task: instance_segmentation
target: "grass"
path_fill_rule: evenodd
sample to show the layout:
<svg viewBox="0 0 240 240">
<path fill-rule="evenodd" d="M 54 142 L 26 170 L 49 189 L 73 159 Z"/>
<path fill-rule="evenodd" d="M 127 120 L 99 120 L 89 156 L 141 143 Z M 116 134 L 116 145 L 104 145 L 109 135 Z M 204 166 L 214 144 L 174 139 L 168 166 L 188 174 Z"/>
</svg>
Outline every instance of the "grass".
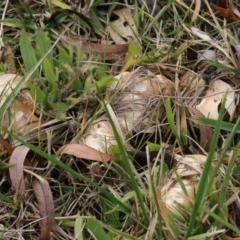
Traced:
<svg viewBox="0 0 240 240">
<path fill-rule="evenodd" d="M 226 20 L 208 4 L 202 7 L 186 5 L 187 1 L 159 1 L 154 9 L 154 1 L 109 1 L 84 1 L 83 6 L 75 6 L 73 2 L 56 0 L 46 1 L 9 1 L 5 0 L 0 5 L 0 32 L 2 48 L 0 56 L 0 72 L 11 73 L 23 76 L 15 87 L 8 84 L 1 87 L 0 116 L 1 121 L 0 132 L 6 141 L 1 140 L 0 167 L 0 233 L 1 239 L 54 239 L 133 239 L 232 239 L 240 237 L 239 214 L 239 124 L 238 111 L 239 86 L 237 73 L 239 60 L 235 55 L 232 46 L 236 49 L 239 41 L 237 34 L 238 22 Z M 226 119 L 225 108 L 229 107 L 229 92 L 225 89 L 219 102 L 215 119 L 204 117 L 197 108 L 202 100 L 207 99 L 206 91 L 219 76 L 233 87 L 235 110 L 229 113 L 231 122 Z M 108 155 L 101 155 L 101 162 L 97 153 L 89 147 L 89 152 L 59 153 L 59 149 L 72 143 L 85 144 L 100 150 Z M 16 165 L 9 164 L 22 144 L 31 150 L 26 156 L 17 153 Z M 199 62 L 200 56 L 210 49 L 217 53 L 218 62 L 213 62 L 211 56 Z M 26 189 L 26 195 L 18 191 L 24 182 Z M 20 171 L 22 158 L 25 158 L 24 171 Z M 229 5 L 239 7 L 238 1 L 231 1 Z M 122 13 L 122 22 L 115 22 Z M 111 157 L 111 161 L 105 161 L 105 156 Z M 9 174 L 10 170 L 15 171 L 16 176 Z M 55 209 L 49 208 L 52 200 Z M 18 180 L 17 187 L 14 182 L 14 176 Z M 50 197 L 47 192 L 48 186 L 51 190 Z M 10 94 L 6 95 L 7 89 L 11 89 Z M 210 101 L 213 110 L 215 105 Z"/>
</svg>

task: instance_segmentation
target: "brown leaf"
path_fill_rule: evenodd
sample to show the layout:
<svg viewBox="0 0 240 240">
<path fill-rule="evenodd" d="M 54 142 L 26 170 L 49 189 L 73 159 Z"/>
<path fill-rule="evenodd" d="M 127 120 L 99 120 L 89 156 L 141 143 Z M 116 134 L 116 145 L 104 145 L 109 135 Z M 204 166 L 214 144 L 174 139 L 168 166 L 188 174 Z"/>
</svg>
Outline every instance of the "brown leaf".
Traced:
<svg viewBox="0 0 240 240">
<path fill-rule="evenodd" d="M 58 150 L 58 153 L 65 154 L 73 155 L 78 158 L 82 158 L 90 160 L 100 161 L 105 162 L 103 161 L 108 161 L 112 160 L 112 156 L 109 155 L 96 150 L 86 145 L 85 145 L 78 143 L 71 143 L 63 146 Z"/>
<path fill-rule="evenodd" d="M 220 12 L 221 15 L 228 20 L 233 21 L 239 21 L 240 19 L 240 17 L 239 17 L 234 13 L 232 9 L 228 8 L 224 8 L 214 4 L 211 4 L 212 7 Z"/>
<path fill-rule="evenodd" d="M 218 6 L 223 8 L 227 8 L 227 1 L 225 0 L 218 0 L 217 3 Z"/>
<path fill-rule="evenodd" d="M 10 178 L 12 183 L 12 185 L 18 195 L 23 196 L 26 200 L 27 195 L 26 193 L 26 189 L 23 172 L 24 167 L 24 163 L 28 152 L 29 152 L 29 148 L 28 148 L 25 146 L 19 146 L 15 148 L 10 158 L 9 164 L 13 164 L 14 166 L 10 168 L 9 169 Z"/>
<path fill-rule="evenodd" d="M 90 54 L 94 56 L 99 56 L 101 59 L 106 60 L 118 60 L 122 58 L 123 57 L 125 57 L 128 51 L 128 44 L 118 44 L 114 45 L 108 44 L 100 44 L 91 42 L 87 42 L 83 37 L 76 35 L 73 35 L 69 36 L 63 36 L 61 39 L 62 44 L 67 48 L 72 45 L 74 47 L 75 47 L 77 51 L 80 47 L 85 53 Z"/>
<path fill-rule="evenodd" d="M 238 44 L 234 46 L 236 51 L 238 61 L 238 65 L 237 74 L 235 75 L 240 75 L 240 44 Z"/>
<path fill-rule="evenodd" d="M 3 138 L 3 137 L 0 133 L 0 143 L 8 153 L 9 154 L 11 155 L 13 153 L 14 149 L 10 143 L 9 145 L 9 142 Z"/>
<path fill-rule="evenodd" d="M 212 140 L 213 130 L 212 131 L 211 127 L 204 125 L 200 123 L 198 123 L 200 134 L 200 139 L 199 144 L 204 150 L 208 152 L 210 149 L 210 145 Z M 199 116 L 204 117 L 204 116 L 201 112 L 194 108 L 189 107 L 189 108 L 194 115 L 195 116 Z"/>
<path fill-rule="evenodd" d="M 48 183 L 45 179 L 40 179 L 42 180 L 34 180 L 32 184 L 34 192 L 38 202 L 38 205 L 41 218 L 42 218 L 40 222 L 41 231 L 40 235 L 39 240 L 44 240 L 48 239 L 53 226 L 54 220 L 54 205 L 52 193 L 50 187 Z"/>
<path fill-rule="evenodd" d="M 221 239 L 224 240 L 239 240 L 239 237 L 231 237 L 227 235 L 225 235 L 225 234 L 221 236 Z M 239 225 L 238 224 L 238 226 L 239 226 Z"/>
</svg>

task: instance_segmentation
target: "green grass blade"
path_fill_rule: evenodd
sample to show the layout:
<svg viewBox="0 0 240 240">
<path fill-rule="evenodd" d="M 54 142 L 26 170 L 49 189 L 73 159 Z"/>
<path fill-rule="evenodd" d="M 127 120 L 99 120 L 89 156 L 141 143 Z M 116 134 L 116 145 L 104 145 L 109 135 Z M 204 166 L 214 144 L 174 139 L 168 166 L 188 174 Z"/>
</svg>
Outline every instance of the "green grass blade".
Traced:
<svg viewBox="0 0 240 240">
<path fill-rule="evenodd" d="M 201 213 L 202 208 L 205 197 L 209 188 L 211 184 L 209 184 L 208 180 L 212 164 L 214 158 L 215 150 L 217 146 L 223 116 L 224 112 L 224 107 L 226 102 L 226 98 L 224 98 L 222 105 L 221 103 L 221 108 L 219 113 L 219 117 L 216 125 L 211 144 L 210 149 L 202 175 L 199 183 L 198 188 L 196 195 L 194 204 L 192 210 L 187 231 L 185 234 L 184 239 L 186 240 L 191 234 L 196 221 Z"/>
<path fill-rule="evenodd" d="M 59 63 L 60 65 L 59 67 L 60 69 L 62 64 L 67 64 L 69 66 L 73 66 L 73 59 L 70 53 L 67 52 L 63 47 L 59 45 L 58 47 L 59 55 Z"/>
<path fill-rule="evenodd" d="M 94 239 L 99 240 L 111 240 L 109 236 L 106 233 L 103 228 L 99 223 L 98 221 L 92 218 L 91 218 L 87 220 L 87 228 L 90 233 L 94 238 Z"/>
<path fill-rule="evenodd" d="M 24 21 L 19 19 L 13 18 L 6 18 L 4 19 L 0 19 L 0 23 L 4 23 L 9 26 L 19 28 L 29 28 L 35 30 L 37 27 L 36 23 L 32 21 L 28 20 Z"/>
<path fill-rule="evenodd" d="M 52 46 L 44 55 L 28 72 L 19 83 L 12 92 L 6 99 L 4 103 L 2 105 L 0 109 L 0 118 L 4 115 L 5 111 L 9 108 L 13 100 L 17 94 L 21 89 L 23 86 L 29 79 L 39 67 L 47 56 L 54 48 L 55 47 L 62 36 L 61 34 L 59 37 Z M 25 33 L 23 34 L 26 34 L 26 32 L 24 31 Z M 24 40 L 23 38 L 22 40 Z M 64 35 L 64 32 L 63 33 Z"/>
<path fill-rule="evenodd" d="M 169 124 L 169 126 L 173 134 L 177 139 L 180 143 L 181 140 L 179 135 L 177 131 L 177 127 L 176 127 L 174 118 L 171 106 L 171 100 L 169 99 L 167 99 L 165 103 L 165 108 L 166 112 L 167 120 Z"/>
<path fill-rule="evenodd" d="M 112 227 L 112 226 L 105 224 L 101 221 L 99 221 L 95 219 L 93 220 L 96 221 L 97 221 L 100 226 L 105 229 L 109 231 L 107 232 L 117 235 L 117 238 L 113 238 L 115 239 L 132 240 L 141 240 L 142 238 L 135 237 L 127 233 L 120 231 L 115 228 Z M 98 240 L 105 240 L 105 239 L 101 237 L 101 238 L 96 239 Z M 110 233 L 108 236 L 109 237 Z M 105 236 L 104 234 L 103 236 Z"/>
<path fill-rule="evenodd" d="M 235 135 L 239 126 L 240 122 L 240 117 L 239 117 L 236 122 L 232 129 L 231 128 L 231 132 L 227 139 L 223 149 L 222 150 L 219 157 L 218 156 L 218 160 L 214 168 L 212 173 L 211 174 L 209 181 L 209 183 L 207 191 L 207 193 L 210 189 L 215 177 L 217 174 L 219 170 L 219 168 L 222 163 L 223 158 L 227 155 L 226 154 L 230 147 L 231 142 L 232 142 Z M 223 190 L 221 192 L 222 194 L 225 193 Z M 228 166 L 228 168 L 231 167 L 231 168 L 234 166 Z M 236 151 L 235 154 L 237 154 Z"/>
<path fill-rule="evenodd" d="M 1 126 L 0 125 L 0 129 L 1 129 L 6 132 L 15 139 L 32 150 L 34 152 L 38 154 L 44 158 L 45 159 L 56 165 L 66 171 L 73 175 L 73 176 L 82 180 L 99 190 L 103 195 L 107 199 L 108 199 L 113 202 L 117 206 L 119 206 L 123 212 L 128 213 L 130 212 L 130 209 L 128 205 L 122 202 L 116 198 L 111 194 L 109 192 L 106 187 L 102 187 L 100 186 L 96 183 L 92 181 L 88 178 L 77 172 L 70 167 L 65 164 L 58 159 L 48 154 L 37 147 L 27 142 L 26 142 L 17 136 L 12 134 L 12 133 L 5 128 Z"/>
<path fill-rule="evenodd" d="M 221 188 L 219 201 L 219 205 L 221 206 L 226 203 L 226 194 L 229 181 L 230 180 L 234 165 L 236 159 L 238 155 L 238 151 L 240 148 L 240 142 L 239 142 L 236 147 L 235 151 L 234 151 L 232 156 L 228 164 L 227 168 L 223 181 Z M 238 119 L 238 124 L 240 121 L 240 116 Z M 235 134 L 230 133 L 234 136 Z M 234 130 L 233 131 L 234 133 Z M 230 139 L 230 136 L 229 137 Z M 232 138 L 233 140 L 233 137 Z"/>
<path fill-rule="evenodd" d="M 126 152 L 125 149 L 124 145 L 115 125 L 110 115 L 110 113 L 107 107 L 107 105 L 101 93 L 98 88 L 98 90 L 99 96 L 105 110 L 110 124 L 114 133 L 119 149 L 122 155 L 122 160 L 126 168 L 127 174 L 129 175 L 132 187 L 132 189 L 134 189 L 136 193 L 139 204 L 146 222 L 148 222 L 149 221 L 147 213 L 143 199 L 141 192 L 138 185 L 133 171 Z"/>
<path fill-rule="evenodd" d="M 147 32 L 153 27 L 153 26 L 158 20 L 159 22 L 159 19 L 164 13 L 167 9 L 171 7 L 172 3 L 176 2 L 174 1 L 176 0 L 169 0 L 167 4 L 161 8 L 161 11 L 154 17 L 155 18 L 150 20 L 152 21 L 148 24 L 146 29 L 144 29 L 146 33 Z"/>
<path fill-rule="evenodd" d="M 76 218 L 74 226 L 74 235 L 76 240 L 84 240 L 83 234 L 84 222 L 83 218 L 82 218 L 79 216 L 80 217 Z"/>
<path fill-rule="evenodd" d="M 30 38 L 28 37 L 26 32 L 24 28 L 21 32 L 20 41 L 20 47 L 22 56 L 26 70 L 29 71 L 34 68 L 37 64 L 38 63 L 35 52 L 32 46 Z M 38 68 L 36 68 L 34 72 L 31 75 L 36 78 L 40 78 L 40 74 Z"/>
<path fill-rule="evenodd" d="M 203 124 L 208 126 L 216 128 L 215 127 L 217 123 L 217 120 L 207 118 L 203 117 L 195 117 L 196 120 Z M 231 132 L 232 130 L 235 126 L 235 124 L 227 122 L 222 121 L 221 129 L 227 131 Z M 240 126 L 238 126 L 240 125 L 236 126 L 236 133 L 240 133 Z"/>
<path fill-rule="evenodd" d="M 1 200 L 11 204 L 14 204 L 13 200 L 5 195 L 6 194 L 0 193 L 0 198 Z"/>
<path fill-rule="evenodd" d="M 54 102 L 57 100 L 58 96 L 58 91 L 59 91 L 57 82 L 57 78 L 53 68 L 53 66 L 48 58 L 45 58 L 43 62 L 43 67 L 44 73 L 47 78 L 48 82 L 48 93 L 51 93 L 51 101 Z"/>
<path fill-rule="evenodd" d="M 204 207 L 203 206 L 203 210 L 212 217 L 221 223 L 225 226 L 233 231 L 239 235 L 240 233 L 240 229 L 234 226 L 230 223 L 225 221 L 222 217 L 219 217 L 219 216 L 208 209 Z"/>
<path fill-rule="evenodd" d="M 36 36 L 36 45 L 41 54 L 45 54 L 51 47 L 51 41 L 49 37 L 48 38 L 48 34 L 41 29 L 37 31 Z M 50 61 L 52 65 L 53 63 L 53 53 L 52 50 L 48 55 L 47 57 Z"/>
</svg>

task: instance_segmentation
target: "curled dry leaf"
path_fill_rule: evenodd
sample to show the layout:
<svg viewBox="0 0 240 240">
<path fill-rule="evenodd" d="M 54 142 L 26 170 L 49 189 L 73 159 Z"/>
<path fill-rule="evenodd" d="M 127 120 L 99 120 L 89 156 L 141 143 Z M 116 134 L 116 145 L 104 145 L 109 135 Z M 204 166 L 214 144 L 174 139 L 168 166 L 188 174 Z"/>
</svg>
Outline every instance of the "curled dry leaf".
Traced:
<svg viewBox="0 0 240 240">
<path fill-rule="evenodd" d="M 27 188 L 25 184 L 24 176 L 23 172 L 24 168 L 24 164 L 28 151 L 29 153 L 29 148 L 28 148 L 25 146 L 19 146 L 15 148 L 10 158 L 9 163 L 10 164 L 14 165 L 13 166 L 9 168 L 10 179 L 13 187 L 18 195 L 23 196 L 26 200 L 27 195 L 26 190 Z"/>
<path fill-rule="evenodd" d="M 228 20 L 233 21 L 238 21 L 240 20 L 240 16 L 237 15 L 236 12 L 235 13 L 232 9 L 219 6 L 220 5 L 211 4 L 212 8 L 213 8 L 218 11 L 219 11 L 222 16 Z"/>
<path fill-rule="evenodd" d="M 34 180 L 32 184 L 35 195 L 38 202 L 38 205 L 41 218 L 40 224 L 41 230 L 39 240 L 44 240 L 48 239 L 53 226 L 54 220 L 54 205 L 52 193 L 50 187 L 48 183 L 45 179 L 40 179 L 38 180 Z"/>
<path fill-rule="evenodd" d="M 63 154 L 67 154 L 72 155 L 78 158 L 82 158 L 90 160 L 100 161 L 104 162 L 112 160 L 112 156 L 109 155 L 105 153 L 99 151 L 89 146 L 78 143 L 72 143 L 62 146 L 58 151 L 58 153 Z"/>
<path fill-rule="evenodd" d="M 80 36 L 76 35 L 71 35 L 69 36 L 62 36 L 61 40 L 62 44 L 68 49 L 71 45 L 72 46 L 76 49 L 74 50 L 79 50 L 79 49 L 90 55 L 94 56 L 95 57 L 99 56 L 102 60 L 118 60 L 126 56 L 126 55 L 128 51 L 128 44 L 118 44 L 114 45 L 106 43 L 107 44 L 100 44 L 91 42 L 87 42 L 87 40 Z"/>
</svg>

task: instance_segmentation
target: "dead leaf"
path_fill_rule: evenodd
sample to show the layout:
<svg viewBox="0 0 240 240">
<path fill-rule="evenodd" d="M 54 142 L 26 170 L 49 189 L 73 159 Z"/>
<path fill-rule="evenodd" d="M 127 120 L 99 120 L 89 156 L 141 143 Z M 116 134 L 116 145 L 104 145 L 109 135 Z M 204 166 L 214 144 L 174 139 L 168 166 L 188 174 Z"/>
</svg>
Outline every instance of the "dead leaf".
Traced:
<svg viewBox="0 0 240 240">
<path fill-rule="evenodd" d="M 19 146 L 15 148 L 10 158 L 9 163 L 10 164 L 14 165 L 13 167 L 9 168 L 10 180 L 11 178 L 12 185 L 16 192 L 16 194 L 21 196 L 26 199 L 27 195 L 26 193 L 26 189 L 27 189 L 25 184 L 23 172 L 24 167 L 24 163 L 27 155 L 30 149 L 28 147 L 24 146 Z"/>
<path fill-rule="evenodd" d="M 238 237 L 231 237 L 227 235 L 223 234 L 225 235 L 221 236 L 221 239 L 224 240 L 240 240 L 240 238 Z"/>
<path fill-rule="evenodd" d="M 72 155 L 78 158 L 83 158 L 85 159 L 99 161 L 104 162 L 112 160 L 112 156 L 109 155 L 105 153 L 103 153 L 85 145 L 78 143 L 71 143 L 63 146 L 59 149 L 57 153 L 66 154 Z"/>
<path fill-rule="evenodd" d="M 204 125 L 198 122 L 199 129 L 200 135 L 199 145 L 207 152 L 210 150 L 211 140 L 212 142 L 213 129 L 212 131 L 211 127 Z M 199 116 L 204 117 L 204 116 L 201 112 L 194 108 L 189 107 L 189 108 L 194 115 L 192 116 Z"/>
<path fill-rule="evenodd" d="M 112 26 L 111 25 L 107 27 L 106 31 L 109 32 L 110 35 L 113 41 L 117 44 L 123 44 L 129 41 L 130 40 L 135 41 L 133 42 L 138 43 L 138 39 L 135 37 L 138 35 L 138 31 L 132 16 L 132 10 L 129 8 L 126 7 L 121 9 L 113 11 L 113 15 L 114 14 L 118 16 L 118 19 L 111 23 L 115 26 L 110 27 Z M 114 30 L 114 27 L 117 28 L 118 32 Z M 119 31 L 120 33 L 120 34 L 118 33 Z"/>
<path fill-rule="evenodd" d="M 96 57 L 99 56 L 101 59 L 106 60 L 118 60 L 122 58 L 123 57 L 125 57 L 128 51 L 128 44 L 118 44 L 114 45 L 108 44 L 100 44 L 91 42 L 87 42 L 83 37 L 76 35 L 66 36 L 66 35 L 61 38 L 61 41 L 64 46 L 67 50 L 70 46 L 74 47 L 76 51 L 80 49 L 82 49 L 85 53 L 90 54 Z"/>
<path fill-rule="evenodd" d="M 38 205 L 41 218 L 42 218 L 40 222 L 41 231 L 40 235 L 39 240 L 44 240 L 48 239 L 53 226 L 54 220 L 54 205 L 52 193 L 50 187 L 48 183 L 45 179 L 40 179 L 42 180 L 34 180 L 32 184 L 34 192 L 38 202 Z"/>
<path fill-rule="evenodd" d="M 1 134 L 0 135 L 0 143 L 8 153 L 9 154 L 11 155 L 13 153 L 14 149 L 10 143 L 6 140 L 5 140 Z"/>
<path fill-rule="evenodd" d="M 217 3 L 218 6 L 223 8 L 227 8 L 227 1 L 225 0 L 218 0 Z"/>
<path fill-rule="evenodd" d="M 213 4 L 210 5 L 214 8 L 214 9 L 219 11 L 222 16 L 228 20 L 233 21 L 239 21 L 240 19 L 240 17 L 235 14 L 232 9 L 228 8 L 224 8 L 220 6 Z"/>
<path fill-rule="evenodd" d="M 240 44 L 238 44 L 234 46 L 236 51 L 238 61 L 238 65 L 237 74 L 235 75 L 240 75 Z"/>
</svg>

